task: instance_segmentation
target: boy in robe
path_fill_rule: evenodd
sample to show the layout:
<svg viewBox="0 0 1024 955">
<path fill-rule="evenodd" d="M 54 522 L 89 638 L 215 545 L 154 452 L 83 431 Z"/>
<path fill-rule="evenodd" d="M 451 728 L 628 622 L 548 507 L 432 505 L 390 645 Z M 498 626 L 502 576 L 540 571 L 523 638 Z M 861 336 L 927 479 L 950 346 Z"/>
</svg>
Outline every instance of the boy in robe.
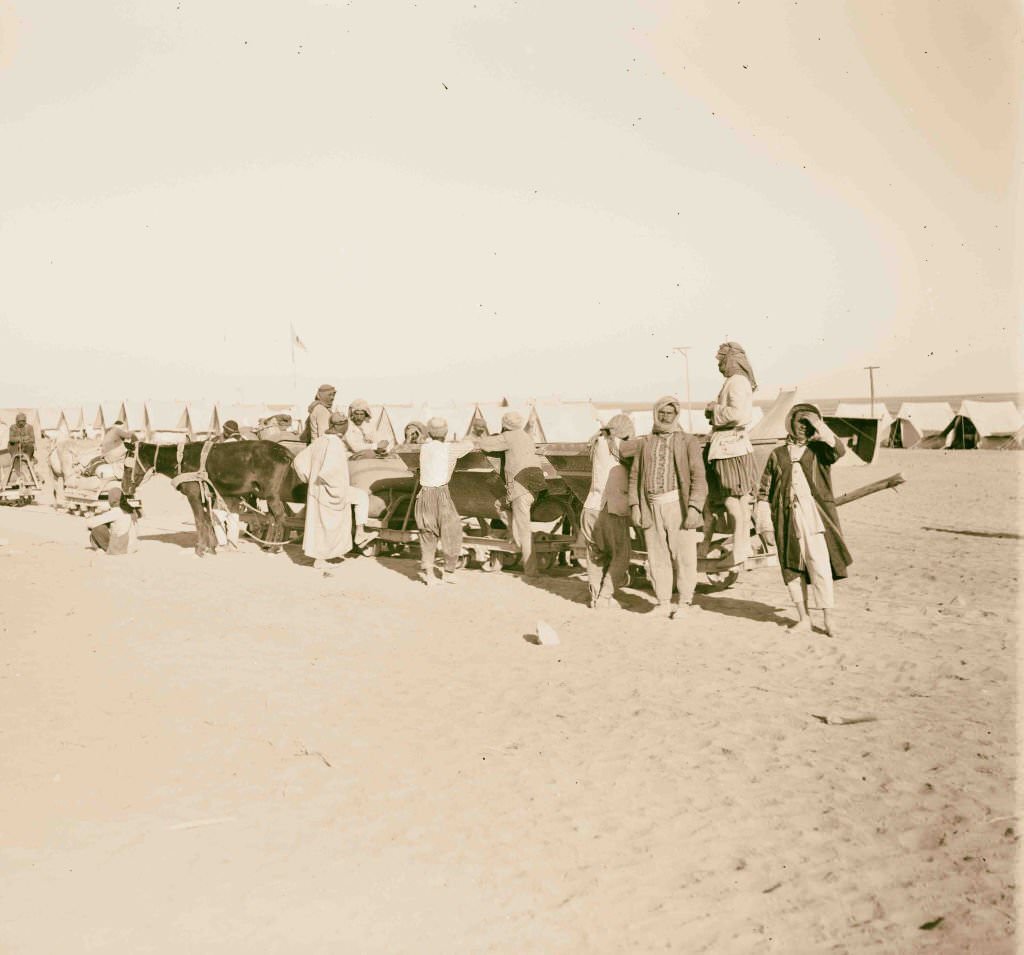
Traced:
<svg viewBox="0 0 1024 955">
<path fill-rule="evenodd" d="M 631 545 L 630 536 L 630 509 L 628 495 L 628 470 L 622 459 L 621 444 L 634 438 L 634 427 L 631 419 L 624 413 L 612 417 L 591 444 L 592 480 L 582 512 L 580 530 L 587 553 L 590 605 L 594 609 L 611 609 L 619 606 L 614 598 L 628 582 Z"/>
<path fill-rule="evenodd" d="M 802 632 L 813 631 L 809 609 L 822 610 L 826 635 L 835 636 L 833 580 L 845 578 L 852 558 L 843 538 L 831 484 L 831 466 L 846 452 L 843 444 L 827 426 L 814 405 L 800 402 L 790 412 L 786 428 L 789 434 L 786 444 L 773 450 L 763 472 L 758 492 L 757 519 L 759 532 L 774 531 L 782 576 L 796 608 L 798 619 L 793 629 Z"/>
</svg>

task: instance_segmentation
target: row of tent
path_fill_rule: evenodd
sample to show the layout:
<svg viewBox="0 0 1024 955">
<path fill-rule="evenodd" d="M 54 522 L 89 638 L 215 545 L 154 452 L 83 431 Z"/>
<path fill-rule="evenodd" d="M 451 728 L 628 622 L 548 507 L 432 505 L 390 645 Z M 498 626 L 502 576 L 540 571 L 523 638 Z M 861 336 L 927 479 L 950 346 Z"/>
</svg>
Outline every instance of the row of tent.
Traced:
<svg viewBox="0 0 1024 955">
<path fill-rule="evenodd" d="M 286 404 L 228 403 L 205 401 L 111 401 L 88 407 L 0 408 L 0 424 L 11 425 L 19 411 L 24 411 L 40 436 L 75 436 L 101 433 L 118 419 L 148 440 L 167 442 L 201 438 L 220 431 L 225 421 L 234 420 L 244 429 L 255 430 L 266 418 L 283 413 L 290 415 L 297 430 L 305 420 L 306 409 Z M 956 410 L 947 402 L 903 403 L 894 416 L 879 402 L 874 413 L 868 404 L 841 402 L 832 413 L 835 418 L 878 419 L 882 445 L 897 448 L 1024 448 L 1024 419 L 1014 403 L 964 400 Z M 372 422 L 381 439 L 401 443 L 406 426 L 413 421 L 425 422 L 436 415 L 447 419 L 451 438 L 500 432 L 502 415 L 516 410 L 523 418 L 527 432 L 538 442 L 585 442 L 620 409 L 596 405 L 589 401 L 538 400 L 518 403 L 505 401 L 435 404 L 371 405 Z M 682 425 L 690 432 L 703 435 L 710 428 L 700 405 L 682 409 Z M 648 409 L 629 411 L 638 435 L 651 432 L 652 412 Z M 762 417 L 761 408 L 755 406 L 755 424 Z"/>
<path fill-rule="evenodd" d="M 1024 445 L 1024 417 L 1013 402 L 963 400 L 955 411 L 949 402 L 904 402 L 893 416 L 883 404 L 872 413 L 871 405 L 841 402 L 833 413 L 836 418 L 878 418 L 882 446 L 909 449 L 1021 449 Z"/>
<path fill-rule="evenodd" d="M 146 401 L 106 401 L 91 407 L 0 408 L 0 423 L 12 425 L 18 412 L 25 412 L 40 437 L 89 436 L 100 434 L 119 420 L 146 440 L 171 443 L 186 439 L 198 439 L 219 432 L 226 421 L 233 420 L 244 430 L 255 431 L 263 421 L 279 414 L 289 414 L 297 431 L 306 420 L 306 409 L 284 404 L 247 404 L 198 401 Z M 512 410 L 521 413 L 527 431 L 539 442 L 574 442 L 587 440 L 620 409 L 598 408 L 589 401 L 538 400 L 520 403 L 504 401 L 459 403 L 371 405 L 371 421 L 380 438 L 399 444 L 403 439 L 406 426 L 414 421 L 424 423 L 435 415 L 447 419 L 450 437 L 460 439 L 468 435 L 500 432 L 502 416 Z M 639 433 L 650 430 L 651 411 L 633 414 Z M 706 431 L 706 422 L 702 413 L 692 412 L 693 425 Z"/>
<path fill-rule="evenodd" d="M 93 406 L 46 407 L 32 408 L 0 408 L 0 424 L 13 424 L 17 413 L 25 413 L 39 435 L 44 437 L 91 436 L 101 434 L 119 420 L 131 430 L 148 440 L 174 442 L 187 438 L 200 438 L 220 431 L 225 421 L 234 419 L 242 426 L 255 428 L 262 419 L 280 412 L 295 414 L 291 406 L 276 404 L 239 404 L 198 401 L 105 401 Z"/>
</svg>

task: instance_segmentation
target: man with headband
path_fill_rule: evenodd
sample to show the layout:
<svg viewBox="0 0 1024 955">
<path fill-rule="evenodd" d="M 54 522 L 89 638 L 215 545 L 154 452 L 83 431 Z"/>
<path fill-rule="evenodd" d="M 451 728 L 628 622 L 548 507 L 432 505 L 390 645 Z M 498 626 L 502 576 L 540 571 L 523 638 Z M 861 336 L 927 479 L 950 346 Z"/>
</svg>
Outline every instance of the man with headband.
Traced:
<svg viewBox="0 0 1024 955">
<path fill-rule="evenodd" d="M 325 384 L 320 386 L 313 401 L 309 405 L 308 410 L 309 414 L 303 434 L 303 440 L 310 444 L 328 432 L 336 391 L 335 387 L 329 384 Z"/>
<path fill-rule="evenodd" d="M 586 550 L 591 609 L 612 609 L 619 606 L 615 598 L 628 583 L 631 545 L 630 534 L 630 509 L 628 495 L 628 470 L 622 459 L 622 443 L 634 439 L 635 430 L 631 417 L 620 413 L 611 418 L 592 441 L 590 450 L 592 475 L 590 488 L 581 513 L 580 534 Z"/>
<path fill-rule="evenodd" d="M 421 579 L 429 586 L 437 583 L 434 566 L 436 552 L 439 544 L 444 560 L 443 580 L 448 583 L 456 583 L 454 575 L 461 550 L 463 537 L 462 520 L 452 500 L 448 485 L 457 460 L 475 449 L 470 442 L 445 442 L 449 426 L 444 418 L 432 417 L 426 422 L 427 440 L 419 447 L 419 491 L 415 504 L 415 516 L 421 550 Z"/>
<path fill-rule="evenodd" d="M 644 531 L 651 577 L 659 609 L 664 616 L 684 621 L 690 616 L 697 579 L 697 530 L 700 526 L 707 490 L 704 466 L 698 439 L 682 430 L 678 422 L 681 402 L 674 396 L 660 398 L 653 406 L 653 433 L 640 439 L 630 471 L 629 498 L 633 523 Z M 674 589 L 680 594 L 678 608 L 671 603 Z"/>
<path fill-rule="evenodd" d="M 709 545 L 714 528 L 710 509 L 724 507 L 731 518 L 734 529 L 732 559 L 733 566 L 742 568 L 750 553 L 750 517 L 752 496 L 756 490 L 758 478 L 753 447 L 746 433 L 753 417 L 753 392 L 758 388 L 750 363 L 743 348 L 736 341 L 721 344 L 716 355 L 719 370 L 725 380 L 716 401 L 708 404 L 705 412 L 712 429 L 705 453 L 709 491 L 708 501 L 709 511 L 705 515 L 705 545 Z"/>
<path fill-rule="evenodd" d="M 379 438 L 376 430 L 371 423 L 372 413 L 370 406 L 364 399 L 356 399 L 350 403 L 348 412 L 349 426 L 345 435 L 345 442 L 350 452 L 354 454 L 362 451 L 372 450 L 382 455 L 386 453 L 388 448 L 388 442 Z"/>
<path fill-rule="evenodd" d="M 327 431 L 296 456 L 292 465 L 300 478 L 308 484 L 302 551 L 314 561 L 314 569 L 328 570 L 328 561 L 343 558 L 352 548 L 352 506 L 347 453 L 342 437 L 348 418 L 342 413 L 332 413 L 328 418 Z"/>
</svg>

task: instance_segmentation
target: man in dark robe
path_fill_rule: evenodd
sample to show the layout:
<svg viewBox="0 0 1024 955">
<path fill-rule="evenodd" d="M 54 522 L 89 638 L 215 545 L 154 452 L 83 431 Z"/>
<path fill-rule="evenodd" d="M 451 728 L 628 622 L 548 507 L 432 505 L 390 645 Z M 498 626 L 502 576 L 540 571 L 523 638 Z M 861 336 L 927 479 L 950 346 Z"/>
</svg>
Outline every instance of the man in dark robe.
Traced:
<svg viewBox="0 0 1024 955">
<path fill-rule="evenodd" d="M 33 430 L 27 422 L 27 417 L 25 413 L 18 413 L 14 424 L 10 426 L 9 435 L 8 449 L 12 456 L 23 453 L 30 461 L 35 459 L 35 435 Z"/>
</svg>

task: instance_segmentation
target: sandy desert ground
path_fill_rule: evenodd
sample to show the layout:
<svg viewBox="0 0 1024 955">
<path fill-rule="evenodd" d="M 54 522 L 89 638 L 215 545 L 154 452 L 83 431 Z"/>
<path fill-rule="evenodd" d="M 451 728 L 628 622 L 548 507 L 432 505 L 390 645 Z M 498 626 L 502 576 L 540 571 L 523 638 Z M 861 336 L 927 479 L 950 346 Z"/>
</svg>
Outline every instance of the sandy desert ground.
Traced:
<svg viewBox="0 0 1024 955">
<path fill-rule="evenodd" d="M 83 519 L 40 508 L 0 508 L 0 886 L 0 951 L 7 953 L 149 953 L 1006 952 L 1015 950 L 1016 649 L 1020 540 L 1020 522 L 1022 455 L 1012 452 L 882 452 L 872 467 L 836 471 L 837 492 L 901 470 L 906 486 L 848 505 L 840 512 L 854 557 L 853 576 L 838 586 L 841 636 L 794 637 L 778 570 L 749 572 L 730 591 L 700 596 L 701 612 L 690 626 L 651 617 L 646 590 L 631 591 L 626 610 L 606 614 L 587 610 L 580 574 L 563 567 L 533 586 L 514 573 L 465 572 L 458 586 L 427 590 L 414 581 L 414 560 L 352 560 L 327 579 L 296 557 L 243 551 L 200 560 L 192 554 L 188 507 L 163 478 L 145 485 L 140 551 L 117 559 L 90 551 Z M 540 619 L 556 628 L 560 646 L 526 642 Z M 850 724 L 821 722 L 816 716 L 875 718 Z"/>
</svg>

